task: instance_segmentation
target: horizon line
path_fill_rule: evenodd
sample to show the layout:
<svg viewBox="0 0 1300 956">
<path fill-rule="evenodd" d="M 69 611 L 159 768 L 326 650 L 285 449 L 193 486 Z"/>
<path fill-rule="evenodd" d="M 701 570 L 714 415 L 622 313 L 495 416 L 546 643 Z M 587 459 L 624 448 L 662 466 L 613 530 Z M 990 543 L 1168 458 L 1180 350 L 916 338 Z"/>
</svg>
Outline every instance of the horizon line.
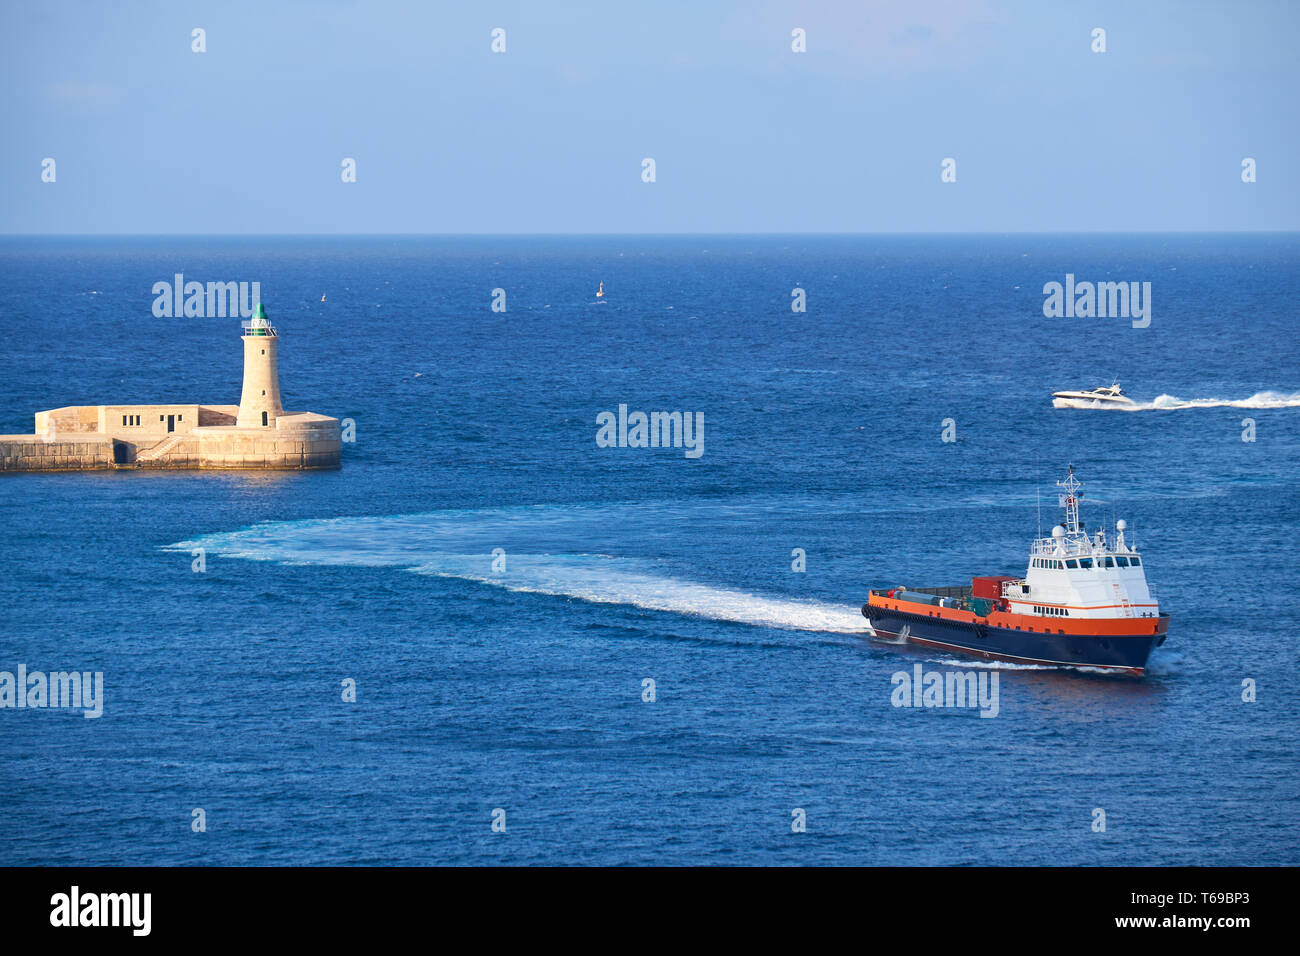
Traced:
<svg viewBox="0 0 1300 956">
<path fill-rule="evenodd" d="M 658 237 L 683 238 L 706 237 L 871 237 L 894 236 L 1074 236 L 1094 235 L 1115 236 L 1208 236 L 1231 235 L 1300 235 L 1300 228 L 1284 229 L 1263 229 L 1180 230 L 1176 229 L 1124 230 L 982 230 L 960 231 L 907 230 L 885 231 L 771 231 L 639 232 L 325 232 L 304 233 L 284 232 L 95 232 L 77 233 L 33 232 L 0 233 L 0 239 L 203 238 L 527 238 Z"/>
</svg>

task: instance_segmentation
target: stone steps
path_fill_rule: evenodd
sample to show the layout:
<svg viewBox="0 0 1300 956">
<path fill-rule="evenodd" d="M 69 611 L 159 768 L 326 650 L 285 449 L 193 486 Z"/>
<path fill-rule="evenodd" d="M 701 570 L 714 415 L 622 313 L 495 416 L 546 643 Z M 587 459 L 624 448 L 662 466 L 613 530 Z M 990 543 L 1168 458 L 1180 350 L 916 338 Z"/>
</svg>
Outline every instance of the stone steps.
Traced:
<svg viewBox="0 0 1300 956">
<path fill-rule="evenodd" d="M 185 435 L 172 435 L 142 451 L 138 452 L 136 456 L 136 462 L 155 461 L 169 453 L 172 449 L 184 439 Z"/>
</svg>

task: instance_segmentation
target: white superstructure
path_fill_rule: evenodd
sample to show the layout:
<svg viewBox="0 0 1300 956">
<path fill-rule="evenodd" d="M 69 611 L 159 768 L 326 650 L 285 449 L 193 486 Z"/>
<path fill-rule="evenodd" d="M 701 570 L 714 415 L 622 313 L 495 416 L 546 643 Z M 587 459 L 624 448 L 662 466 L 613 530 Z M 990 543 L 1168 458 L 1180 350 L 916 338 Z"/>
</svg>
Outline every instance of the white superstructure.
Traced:
<svg viewBox="0 0 1300 956">
<path fill-rule="evenodd" d="M 1160 612 L 1154 590 L 1148 586 L 1140 553 L 1125 539 L 1126 523 L 1119 519 L 1113 537 L 1101 529 L 1090 535 L 1080 527 L 1078 518 L 1082 484 L 1075 478 L 1071 464 L 1066 481 L 1057 483 L 1062 490 L 1059 500 L 1066 513 L 1066 524 L 1053 527 L 1051 536 L 1034 539 L 1026 575 L 1022 581 L 1004 583 L 1003 592 L 1013 613 L 1058 617 L 1089 618 L 1157 617 Z"/>
<path fill-rule="evenodd" d="M 1057 408 L 1088 408 L 1112 406 L 1131 406 L 1136 404 L 1133 400 L 1124 395 L 1119 384 L 1115 383 L 1111 386 L 1084 391 L 1062 391 L 1053 393 L 1053 406 Z"/>
</svg>

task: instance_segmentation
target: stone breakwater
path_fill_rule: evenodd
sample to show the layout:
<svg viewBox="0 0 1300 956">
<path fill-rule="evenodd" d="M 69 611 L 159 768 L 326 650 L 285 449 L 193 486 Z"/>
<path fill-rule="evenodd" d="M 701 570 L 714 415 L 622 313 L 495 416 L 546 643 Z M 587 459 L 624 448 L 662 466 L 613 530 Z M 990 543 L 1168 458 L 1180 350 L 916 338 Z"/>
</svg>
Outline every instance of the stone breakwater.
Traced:
<svg viewBox="0 0 1300 956">
<path fill-rule="evenodd" d="M 250 429 L 233 426 L 206 426 L 161 436 L 152 434 L 139 441 L 93 433 L 47 439 L 40 435 L 0 435 L 0 472 L 48 472 L 132 469 L 182 470 L 187 469 L 218 469 L 287 470 L 340 468 L 341 458 L 341 433 L 339 419 L 308 413 L 283 413 L 271 427 Z"/>
</svg>

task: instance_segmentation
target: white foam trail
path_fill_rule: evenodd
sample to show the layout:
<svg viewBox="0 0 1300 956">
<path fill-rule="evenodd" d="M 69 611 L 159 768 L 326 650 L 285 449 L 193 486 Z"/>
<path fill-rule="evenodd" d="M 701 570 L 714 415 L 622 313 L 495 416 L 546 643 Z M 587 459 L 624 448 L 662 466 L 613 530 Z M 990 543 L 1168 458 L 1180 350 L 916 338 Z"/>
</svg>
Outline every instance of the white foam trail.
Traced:
<svg viewBox="0 0 1300 956">
<path fill-rule="evenodd" d="M 862 633 L 868 630 L 867 621 L 856 608 L 762 596 L 742 591 L 701 584 L 638 570 L 638 562 L 603 556 L 551 555 L 509 555 L 507 571 L 499 575 L 484 571 L 484 557 L 440 555 L 436 562 L 411 569 L 419 573 L 469 580 L 513 591 L 574 598 L 592 603 L 626 605 L 645 609 L 752 625 L 819 632 Z"/>
<path fill-rule="evenodd" d="M 522 533 L 570 540 L 575 514 L 536 508 L 265 523 L 234 532 L 213 534 L 167 546 L 166 551 L 193 551 L 200 548 L 223 557 L 301 565 L 389 567 L 527 592 L 788 630 L 857 634 L 870 631 L 868 623 L 855 606 L 779 598 L 689 581 L 661 572 L 654 561 L 572 551 L 550 553 L 509 550 L 503 573 L 493 571 L 493 543 L 517 539 Z"/>
<path fill-rule="evenodd" d="M 935 658 L 930 661 L 941 665 L 973 669 L 1009 671 L 1047 671 L 1067 669 L 1066 665 L 1032 664 L 1006 661 L 978 659 L 973 658 Z"/>
<path fill-rule="evenodd" d="M 1161 394 L 1151 401 L 1136 403 L 1132 405 L 1119 405 L 1111 403 L 1095 402 L 1082 407 L 1086 410 L 1102 409 L 1133 412 L 1150 410 L 1165 411 L 1201 408 L 1229 407 L 1247 409 L 1273 409 L 1300 407 L 1300 392 L 1290 394 L 1266 390 L 1240 400 L 1213 398 L 1190 399 L 1186 400 L 1166 394 Z"/>
</svg>

